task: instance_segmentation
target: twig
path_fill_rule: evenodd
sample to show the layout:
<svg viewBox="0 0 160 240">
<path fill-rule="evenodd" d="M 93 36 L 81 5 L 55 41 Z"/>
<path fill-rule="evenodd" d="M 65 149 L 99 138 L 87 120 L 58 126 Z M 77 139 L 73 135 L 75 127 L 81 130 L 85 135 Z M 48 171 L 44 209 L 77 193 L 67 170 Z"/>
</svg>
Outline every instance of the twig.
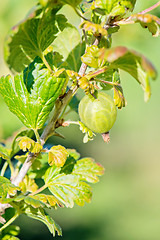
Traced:
<svg viewBox="0 0 160 240">
<path fill-rule="evenodd" d="M 147 13 L 151 11 L 159 6 L 160 6 L 160 0 L 159 2 L 148 8 L 140 12 L 139 13 L 139 14 L 143 14 Z"/>
</svg>

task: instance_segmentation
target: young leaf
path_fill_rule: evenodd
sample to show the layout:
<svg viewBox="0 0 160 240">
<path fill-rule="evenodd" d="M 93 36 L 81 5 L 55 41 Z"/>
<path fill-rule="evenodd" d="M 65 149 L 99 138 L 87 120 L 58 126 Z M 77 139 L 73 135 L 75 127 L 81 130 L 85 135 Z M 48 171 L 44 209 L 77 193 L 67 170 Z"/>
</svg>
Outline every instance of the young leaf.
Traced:
<svg viewBox="0 0 160 240">
<path fill-rule="evenodd" d="M 48 228 L 51 233 L 52 233 L 54 237 L 55 236 L 55 232 L 57 232 L 58 236 L 61 236 L 62 235 L 62 231 L 59 225 L 56 223 L 55 222 L 50 216 L 46 214 L 42 207 L 36 208 L 31 207 L 33 206 L 29 206 L 25 208 L 24 213 L 25 214 L 29 217 L 40 221 L 44 223 Z"/>
<path fill-rule="evenodd" d="M 63 167 L 63 165 L 64 165 L 67 158 L 68 154 L 67 150 L 62 146 L 60 145 L 56 146 L 53 146 L 49 151 L 48 156 L 49 154 L 48 162 L 50 166 L 54 165 L 58 167 Z"/>
<path fill-rule="evenodd" d="M 123 94 L 123 90 L 121 86 L 114 86 L 114 102 L 116 106 L 120 109 L 123 107 L 125 107 L 126 103 L 126 101 Z"/>
<path fill-rule="evenodd" d="M 8 147 L 8 143 L 11 139 L 12 141 L 11 150 L 10 157 L 13 157 L 16 153 L 20 151 L 20 150 L 17 140 L 18 137 L 22 137 L 25 136 L 30 138 L 33 137 L 34 133 L 33 130 L 21 130 L 21 131 L 17 133 L 18 132 L 14 133 L 13 137 L 8 139 L 7 142 L 6 146 L 7 145 Z"/>
<path fill-rule="evenodd" d="M 84 202 L 90 202 L 92 194 L 92 191 L 90 186 L 84 182 L 79 181 L 79 177 L 75 175 L 71 174 L 67 174 L 61 173 L 60 172 L 61 169 L 58 170 L 54 165 L 47 170 L 45 175 L 44 177 L 45 183 L 52 194 L 66 206 L 72 208 L 75 202 L 80 205 L 84 205 Z"/>
<path fill-rule="evenodd" d="M 129 21 L 132 21 L 136 23 L 138 22 L 140 23 L 142 27 L 147 28 L 151 32 L 153 36 L 158 37 L 160 33 L 160 18 L 159 18 L 156 16 L 149 14 L 134 14 L 129 17 Z"/>
<path fill-rule="evenodd" d="M 3 97 L 5 101 L 11 112 L 13 112 L 22 122 L 26 127 L 33 129 L 38 129 L 42 128 L 48 116 L 54 105 L 55 101 L 61 92 L 66 79 L 64 76 L 56 78 L 46 69 L 41 69 L 37 75 L 37 78 L 34 78 L 34 82 L 33 87 L 30 92 L 28 92 L 23 80 L 23 75 L 18 75 L 13 78 L 11 76 L 1 77 L 0 82 L 0 93 Z"/>
<path fill-rule="evenodd" d="M 103 28 L 100 24 L 96 24 L 88 21 L 84 21 L 81 25 L 81 28 L 84 28 L 86 32 L 87 31 L 89 33 L 94 34 L 94 36 L 98 36 L 100 35 L 105 36 L 107 37 L 108 35 L 107 30 Z"/>
<path fill-rule="evenodd" d="M 22 182 L 19 183 L 19 187 L 20 187 L 22 192 L 25 194 L 27 192 L 34 192 L 38 189 L 38 185 L 36 184 L 34 179 L 32 179 L 27 175 L 26 175 Z"/>
<path fill-rule="evenodd" d="M 133 10 L 136 0 L 95 0 L 95 2 L 93 2 L 93 5 L 95 9 L 95 11 L 104 10 L 100 12 L 104 14 L 104 15 L 108 15 L 109 14 L 111 16 L 119 16 L 119 18 L 122 18 L 124 14 L 128 11 L 133 11 Z"/>
<path fill-rule="evenodd" d="M 17 190 L 19 190 L 19 187 L 16 187 L 16 186 L 12 184 L 10 180 L 4 177 L 0 176 L 0 198 L 6 198 L 7 196 L 7 194 L 12 195 L 12 196 L 16 194 Z"/>
<path fill-rule="evenodd" d="M 50 208 L 52 207 L 56 208 L 57 206 L 62 207 L 64 206 L 52 195 L 40 194 L 36 194 L 38 195 L 33 195 L 35 196 L 30 195 L 24 198 L 25 203 L 29 205 L 30 205 L 35 208 L 44 207 Z"/>
<path fill-rule="evenodd" d="M 105 62 L 102 58 L 99 58 L 99 48 L 97 46 L 93 45 L 89 47 L 87 47 L 86 52 L 81 58 L 82 62 L 86 64 L 91 67 L 95 68 L 99 68 L 103 66 Z"/>
<path fill-rule="evenodd" d="M 110 63 L 109 67 L 113 69 L 118 68 L 123 70 L 127 72 L 133 76 L 139 83 L 142 87 L 144 91 L 144 98 L 146 102 L 150 97 L 151 93 L 149 81 L 149 78 L 155 79 L 157 75 L 157 73 L 151 62 L 145 57 L 139 53 L 135 51 L 127 49 L 128 48 L 124 47 L 119 46 L 121 47 L 116 47 L 109 50 L 105 49 L 107 50 L 102 49 L 101 53 L 101 58 L 104 59 Z"/>
<path fill-rule="evenodd" d="M 14 27 L 8 36 L 5 43 L 5 59 L 10 69 L 16 71 L 16 72 L 20 72 L 25 69 L 25 67 L 31 63 L 37 55 L 41 58 L 45 49 L 53 42 L 57 35 L 59 31 L 58 27 L 57 29 L 57 24 L 59 24 L 59 18 L 57 21 L 57 16 L 55 16 L 55 12 L 49 11 L 46 13 L 41 17 L 29 19 Z M 63 23 L 64 25 L 64 20 Z"/>
<path fill-rule="evenodd" d="M 77 72 L 78 72 L 79 69 L 81 64 L 81 60 L 80 57 L 84 54 L 85 48 L 85 47 L 83 43 L 81 43 L 81 37 L 78 31 L 74 26 L 70 25 L 67 26 L 58 36 L 54 41 L 52 45 L 53 47 L 53 51 L 57 52 L 63 56 L 63 62 L 61 66 L 60 65 L 61 69 L 63 67 L 66 69 L 73 70 Z"/>
<path fill-rule="evenodd" d="M 98 176 L 100 176 L 104 174 L 104 167 L 98 163 L 97 163 L 91 158 L 85 158 L 78 160 L 74 167 L 72 174 L 76 175 L 80 177 L 80 180 L 86 181 L 91 183 L 95 183 L 99 181 Z"/>
<path fill-rule="evenodd" d="M 24 152 L 28 150 L 29 151 L 32 153 L 39 153 L 42 149 L 43 147 L 38 143 L 31 139 L 27 137 L 21 137 L 17 138 L 17 140 L 19 143 L 20 150 L 21 148 Z"/>
</svg>

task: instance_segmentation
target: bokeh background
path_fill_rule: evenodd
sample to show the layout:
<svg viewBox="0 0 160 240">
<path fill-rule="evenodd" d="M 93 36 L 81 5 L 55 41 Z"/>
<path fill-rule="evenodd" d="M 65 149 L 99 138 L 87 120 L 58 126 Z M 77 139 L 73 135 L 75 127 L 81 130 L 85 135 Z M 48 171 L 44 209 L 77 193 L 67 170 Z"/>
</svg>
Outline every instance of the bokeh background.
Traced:
<svg viewBox="0 0 160 240">
<path fill-rule="evenodd" d="M 152 90 L 152 96 L 148 103 L 144 103 L 143 91 L 135 80 L 127 74 L 121 71 L 121 78 L 125 96 L 127 100 L 127 107 L 119 111 L 117 120 L 111 132 L 111 141 L 109 144 L 103 143 L 101 136 L 96 136 L 95 140 L 86 144 L 82 143 L 83 136 L 77 127 L 70 127 L 62 131 L 66 138 L 65 140 L 61 140 L 54 138 L 51 139 L 52 144 L 64 144 L 65 147 L 75 148 L 80 152 L 82 157 L 85 156 L 93 157 L 104 166 L 106 170 L 105 175 L 101 177 L 100 182 L 93 187 L 93 198 L 91 204 L 87 204 L 83 207 L 76 206 L 72 209 L 60 209 L 51 212 L 54 219 L 62 226 L 63 232 L 63 237 L 55 237 L 55 239 L 74 240 L 160 240 L 160 123 L 160 52 L 160 38 L 154 38 L 146 29 L 142 29 L 139 24 L 132 26 L 124 26 L 119 32 L 114 35 L 113 42 L 113 46 L 124 45 L 141 52 L 151 60 L 159 73 L 159 78 L 155 81 L 151 82 Z M 0 0 L 0 75 L 8 74 L 9 71 L 3 60 L 3 44 L 5 36 L 11 27 L 22 19 L 28 11 L 36 2 L 36 0 Z M 48 239 L 53 239 L 48 231 L 47 227 L 37 221 L 22 216 L 14 222 L 19 224 L 21 228 L 20 240 L 37 239 L 41 240 Z M 11 113 L 0 98 L 0 138 L 6 138 L 10 136 L 12 132 L 18 130 L 22 125 L 18 119 Z M 142 10 L 156 3 L 156 0 L 138 0 L 134 12 Z M 79 20 L 70 8 L 65 7 L 66 16 L 77 24 Z M 160 17 L 160 7 L 151 12 Z"/>
</svg>

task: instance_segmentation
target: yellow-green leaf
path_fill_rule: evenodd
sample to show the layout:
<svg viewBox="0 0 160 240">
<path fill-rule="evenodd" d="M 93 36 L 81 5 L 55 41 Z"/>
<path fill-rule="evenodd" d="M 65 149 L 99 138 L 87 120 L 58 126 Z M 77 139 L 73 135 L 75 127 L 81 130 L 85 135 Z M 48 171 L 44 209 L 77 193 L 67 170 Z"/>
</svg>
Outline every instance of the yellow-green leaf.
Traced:
<svg viewBox="0 0 160 240">
<path fill-rule="evenodd" d="M 50 166 L 54 165 L 58 167 L 63 167 L 63 165 L 64 165 L 67 158 L 68 154 L 67 150 L 62 146 L 60 145 L 56 146 L 53 146 L 50 150 L 48 156 L 49 154 L 48 161 L 48 162 Z"/>
<path fill-rule="evenodd" d="M 17 140 L 19 143 L 20 150 L 21 148 L 24 152 L 28 150 L 29 151 L 33 153 L 38 153 L 44 148 L 41 146 L 42 145 L 38 143 L 31 139 L 27 137 L 21 137 L 17 138 Z"/>
</svg>

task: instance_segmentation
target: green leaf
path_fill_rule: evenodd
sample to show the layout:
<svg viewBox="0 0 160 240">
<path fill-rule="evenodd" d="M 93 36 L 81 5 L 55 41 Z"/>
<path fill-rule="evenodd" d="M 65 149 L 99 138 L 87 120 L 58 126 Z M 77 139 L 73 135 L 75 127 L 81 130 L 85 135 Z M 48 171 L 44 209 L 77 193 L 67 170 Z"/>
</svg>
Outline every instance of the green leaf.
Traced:
<svg viewBox="0 0 160 240">
<path fill-rule="evenodd" d="M 67 158 L 68 154 L 67 150 L 62 146 L 60 145 L 56 145 L 58 146 L 54 146 L 50 149 L 48 154 L 49 158 L 48 157 L 48 162 L 50 166 L 54 165 L 58 167 L 63 167 L 63 165 L 64 165 Z"/>
<path fill-rule="evenodd" d="M 13 157 L 16 153 L 20 151 L 20 150 L 17 140 L 18 137 L 22 137 L 25 136 L 30 138 L 33 137 L 34 132 L 31 130 L 21 130 L 20 132 L 16 133 L 14 133 L 13 137 L 10 137 L 7 142 L 11 140 L 10 139 L 12 140 L 11 150 L 10 157 Z"/>
<path fill-rule="evenodd" d="M 75 8 L 82 0 L 60 0 L 60 2 L 62 2 L 64 4 L 68 4 Z"/>
<path fill-rule="evenodd" d="M 54 41 L 52 45 L 53 47 L 53 51 L 57 52 L 63 56 L 63 62 L 60 66 L 61 68 L 63 67 L 70 70 L 75 70 L 77 73 L 80 67 L 81 63 L 80 57 L 84 54 L 85 49 L 85 45 L 82 43 L 81 42 L 81 37 L 77 29 L 71 25 L 68 25 L 58 36 Z"/>
<path fill-rule="evenodd" d="M 39 71 L 34 79 L 34 83 L 32 87 L 31 92 L 28 92 L 23 80 L 23 75 L 18 75 L 13 78 L 9 75 L 5 77 L 1 77 L 0 82 L 0 93 L 3 97 L 5 101 L 11 112 L 13 112 L 22 122 L 26 127 L 33 129 L 38 129 L 42 128 L 44 124 L 47 119 L 49 114 L 53 107 L 55 101 L 61 92 L 66 79 L 64 76 L 56 78 L 46 69 L 39 70 Z"/>
<path fill-rule="evenodd" d="M 93 4 L 94 8 L 95 6 L 95 11 L 102 9 L 103 10 L 105 15 L 115 16 L 119 16 L 120 18 L 128 11 L 133 11 L 133 10 L 136 0 L 95 0 L 95 2 Z"/>
<path fill-rule="evenodd" d="M 91 67 L 95 68 L 99 68 L 103 66 L 105 62 L 104 61 L 102 58 L 99 58 L 99 51 L 100 51 L 98 47 L 94 45 L 93 45 L 89 47 L 87 47 L 86 52 L 81 58 L 82 62 L 86 64 Z"/>
<path fill-rule="evenodd" d="M 20 186 L 21 190 L 24 194 L 28 192 L 34 192 L 38 189 L 38 185 L 36 184 L 34 179 L 31 178 L 27 175 L 26 175 L 23 180 L 19 183 L 19 188 Z"/>
<path fill-rule="evenodd" d="M 7 149 L 4 145 L 0 144 L 0 157 L 1 157 L 6 160 L 9 160 L 10 158 L 10 154 L 11 150 Z"/>
<path fill-rule="evenodd" d="M 66 207 L 70 207 L 71 209 L 74 205 L 74 201 L 75 202 L 79 205 L 84 205 L 84 201 L 89 202 L 91 201 L 92 191 L 90 186 L 84 182 L 79 181 L 79 177 L 75 175 L 69 174 L 67 175 L 63 173 L 60 174 L 60 168 L 59 170 L 53 166 L 48 169 L 44 177 L 45 183 L 52 194 L 63 203 Z"/>
<path fill-rule="evenodd" d="M 29 138 L 25 136 L 21 137 L 18 137 L 17 140 L 19 143 L 20 150 L 21 148 L 24 152 L 28 150 L 29 151 L 32 153 L 38 153 L 43 149 L 42 145 L 36 142 L 30 138 Z"/>
<path fill-rule="evenodd" d="M 48 154 L 44 154 L 42 153 L 38 155 L 38 156 L 33 163 L 32 167 L 30 168 L 29 173 L 30 178 L 42 178 L 42 177 L 45 173 L 49 166 L 48 163 Z M 36 166 L 34 165 L 37 160 L 39 162 L 38 166 Z"/>
<path fill-rule="evenodd" d="M 91 183 L 95 183 L 99 181 L 98 176 L 100 176 L 104 174 L 104 167 L 98 163 L 97 163 L 91 158 L 84 158 L 79 160 L 78 160 L 74 167 L 72 174 L 76 175 L 76 176 L 80 177 L 81 180 L 86 181 Z"/>
<path fill-rule="evenodd" d="M 59 16 L 55 15 L 55 11 L 48 11 L 41 17 L 32 18 L 25 21 L 14 27 L 13 28 L 7 37 L 5 44 L 5 59 L 10 69 L 17 72 L 21 72 L 28 65 L 33 61 L 36 56 L 42 58 L 44 50 L 53 42 L 60 30 L 59 25 L 63 30 L 66 20 L 61 23 L 60 25 L 60 21 Z M 58 28 L 57 26 L 58 23 Z"/>
<path fill-rule="evenodd" d="M 150 97 L 151 93 L 150 87 L 149 78 L 155 79 L 157 75 L 157 73 L 151 62 L 145 57 L 139 53 L 135 51 L 127 49 L 128 48 L 124 47 L 119 46 L 121 47 L 116 47 L 109 50 L 105 49 L 107 50 L 102 49 L 101 54 L 101 58 L 106 60 L 110 63 L 109 67 L 113 69 L 118 68 L 123 70 L 127 72 L 133 76 L 138 82 L 142 87 L 144 91 L 144 98 L 146 102 Z"/>
<path fill-rule="evenodd" d="M 19 187 L 16 187 L 16 186 L 12 184 L 10 180 L 4 177 L 0 176 L 0 198 L 6 198 L 8 193 L 10 195 L 12 196 L 16 194 L 17 190 L 19 190 Z"/>
<path fill-rule="evenodd" d="M 18 196 L 14 201 L 19 201 L 19 200 L 23 201 L 28 205 L 32 206 L 33 208 L 37 208 L 42 207 L 42 208 L 46 207 L 49 208 L 53 207 L 56 208 L 57 206 L 62 207 L 64 206 L 52 195 L 40 194 L 36 194 L 38 195 L 29 195 L 23 198 L 19 199 L 18 200 Z"/>
<path fill-rule="evenodd" d="M 67 151 L 70 157 L 72 157 L 76 160 L 78 160 L 80 158 L 80 154 L 74 149 L 67 149 Z"/>
<path fill-rule="evenodd" d="M 140 23 L 142 27 L 147 28 L 151 32 L 153 36 L 158 37 L 160 33 L 160 18 L 159 18 L 156 16 L 149 14 L 134 14 L 129 17 L 129 21 L 134 21 L 135 23 L 139 22 Z M 127 21 L 126 22 L 127 24 Z"/>
<path fill-rule="evenodd" d="M 55 222 L 51 217 L 44 212 L 43 208 L 39 207 L 40 208 L 33 208 L 32 206 L 28 206 L 25 210 L 24 212 L 28 217 L 38 220 L 42 222 L 47 226 L 49 230 L 53 235 L 54 237 L 56 231 L 59 237 L 60 235 L 61 237 L 62 233 L 60 226 L 56 223 Z"/>
</svg>

